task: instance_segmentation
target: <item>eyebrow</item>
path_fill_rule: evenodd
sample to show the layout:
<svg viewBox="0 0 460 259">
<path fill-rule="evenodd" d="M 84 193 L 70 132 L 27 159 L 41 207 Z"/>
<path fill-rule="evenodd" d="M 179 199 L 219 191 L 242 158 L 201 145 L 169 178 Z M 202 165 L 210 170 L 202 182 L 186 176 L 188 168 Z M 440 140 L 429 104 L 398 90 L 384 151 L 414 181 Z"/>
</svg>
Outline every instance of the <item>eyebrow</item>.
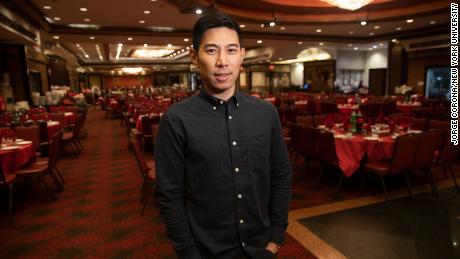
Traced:
<svg viewBox="0 0 460 259">
<path fill-rule="evenodd" d="M 205 43 L 204 48 L 213 47 L 219 48 L 220 47 L 216 44 L 206 44 Z M 238 47 L 238 48 L 240 47 L 239 44 L 238 44 L 232 43 L 234 44 L 230 44 L 226 46 L 227 48 L 230 47 Z"/>
</svg>

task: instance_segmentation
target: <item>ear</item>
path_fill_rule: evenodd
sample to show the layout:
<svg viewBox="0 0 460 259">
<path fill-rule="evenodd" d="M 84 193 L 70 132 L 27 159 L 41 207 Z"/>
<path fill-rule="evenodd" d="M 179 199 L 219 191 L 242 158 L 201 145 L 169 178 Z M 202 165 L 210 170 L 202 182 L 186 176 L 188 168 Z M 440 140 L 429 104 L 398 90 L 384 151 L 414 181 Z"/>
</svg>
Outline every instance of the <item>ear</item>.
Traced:
<svg viewBox="0 0 460 259">
<path fill-rule="evenodd" d="M 194 66 L 196 66 L 198 69 L 199 65 L 198 54 L 193 47 L 192 49 L 191 47 L 190 52 L 190 58 Z"/>
<path fill-rule="evenodd" d="M 246 48 L 242 47 L 240 52 L 241 56 L 241 61 L 240 65 L 243 63 L 245 55 L 245 49 Z"/>
</svg>

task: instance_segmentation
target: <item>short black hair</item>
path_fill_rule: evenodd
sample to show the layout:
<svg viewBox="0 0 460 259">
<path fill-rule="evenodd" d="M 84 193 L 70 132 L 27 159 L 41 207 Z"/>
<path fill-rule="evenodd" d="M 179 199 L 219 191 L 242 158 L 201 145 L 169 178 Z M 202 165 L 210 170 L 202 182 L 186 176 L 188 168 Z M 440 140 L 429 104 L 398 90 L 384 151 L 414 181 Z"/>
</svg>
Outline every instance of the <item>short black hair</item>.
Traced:
<svg viewBox="0 0 460 259">
<path fill-rule="evenodd" d="M 217 12 L 213 12 L 215 13 L 208 14 L 201 17 L 195 24 L 193 28 L 193 34 L 192 39 L 193 43 L 193 47 L 196 52 L 198 52 L 201 41 L 204 33 L 208 30 L 214 28 L 222 27 L 226 27 L 233 30 L 237 33 L 240 46 L 241 47 L 242 40 L 240 27 L 238 23 L 230 17 L 224 14 Z"/>
</svg>

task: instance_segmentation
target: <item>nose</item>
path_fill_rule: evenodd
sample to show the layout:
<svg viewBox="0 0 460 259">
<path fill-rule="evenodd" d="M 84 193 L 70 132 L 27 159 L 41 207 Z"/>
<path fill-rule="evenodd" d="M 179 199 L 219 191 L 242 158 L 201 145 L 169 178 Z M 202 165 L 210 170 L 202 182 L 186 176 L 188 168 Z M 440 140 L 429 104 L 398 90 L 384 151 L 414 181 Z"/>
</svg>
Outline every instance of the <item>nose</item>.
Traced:
<svg viewBox="0 0 460 259">
<path fill-rule="evenodd" d="M 217 57 L 216 63 L 216 67 L 224 67 L 228 66 L 227 59 L 227 53 L 226 55 L 225 51 L 219 51 Z"/>
</svg>

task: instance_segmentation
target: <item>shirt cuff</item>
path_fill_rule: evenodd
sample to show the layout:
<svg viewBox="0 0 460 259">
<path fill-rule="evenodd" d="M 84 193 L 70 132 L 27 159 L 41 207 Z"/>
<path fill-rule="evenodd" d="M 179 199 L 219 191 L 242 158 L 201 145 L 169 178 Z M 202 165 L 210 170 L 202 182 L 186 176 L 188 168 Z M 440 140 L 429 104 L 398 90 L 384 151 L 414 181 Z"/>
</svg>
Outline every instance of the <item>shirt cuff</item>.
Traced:
<svg viewBox="0 0 460 259">
<path fill-rule="evenodd" d="M 271 236 L 270 241 L 275 243 L 279 245 L 281 245 L 284 243 L 285 233 L 286 230 L 283 228 L 277 226 L 273 226 L 272 224 L 271 229 Z"/>
<path fill-rule="evenodd" d="M 195 245 L 191 245 L 186 248 L 179 251 L 176 251 L 177 254 L 180 259 L 201 259 L 202 257 L 199 251 Z"/>
</svg>

